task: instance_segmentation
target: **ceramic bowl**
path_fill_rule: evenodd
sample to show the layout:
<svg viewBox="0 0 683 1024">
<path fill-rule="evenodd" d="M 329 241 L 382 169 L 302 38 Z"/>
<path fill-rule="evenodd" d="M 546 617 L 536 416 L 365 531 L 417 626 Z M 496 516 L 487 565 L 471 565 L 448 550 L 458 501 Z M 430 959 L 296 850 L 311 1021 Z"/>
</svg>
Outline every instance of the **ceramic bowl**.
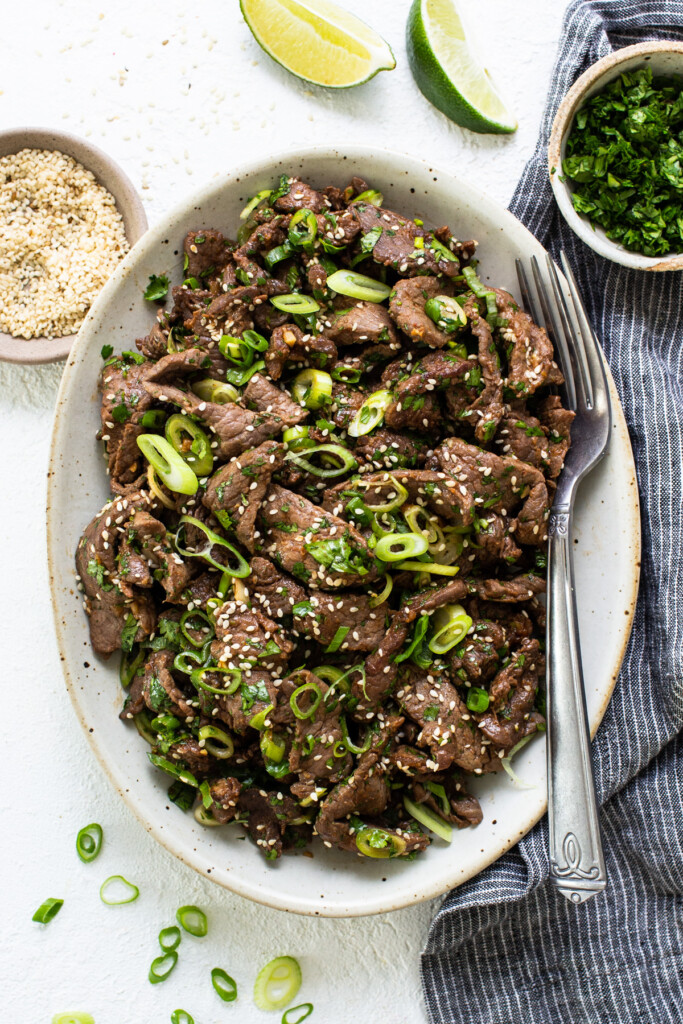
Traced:
<svg viewBox="0 0 683 1024">
<path fill-rule="evenodd" d="M 0 132 L 0 158 L 27 149 L 57 150 L 73 158 L 94 174 L 97 181 L 111 193 L 122 217 L 127 240 L 132 247 L 147 229 L 147 218 L 140 199 L 131 181 L 114 161 L 102 151 L 85 140 L 66 132 L 43 128 L 19 128 Z M 76 334 L 52 338 L 40 337 L 29 339 L 16 338 L 9 334 L 0 332 L 0 360 L 8 362 L 34 364 L 55 362 L 66 358 L 75 340 Z"/>
<path fill-rule="evenodd" d="M 565 96 L 556 114 L 552 128 L 548 151 L 548 164 L 551 183 L 556 200 L 565 219 L 574 232 L 591 248 L 600 255 L 626 267 L 648 271 L 683 270 L 683 253 L 670 254 L 666 256 L 650 257 L 631 251 L 608 239 L 602 228 L 593 226 L 587 218 L 576 212 L 571 199 L 572 186 L 570 182 L 561 180 L 561 171 L 566 145 L 577 111 L 585 102 L 624 72 L 648 65 L 655 76 L 683 75 L 683 42 L 673 41 L 654 41 L 623 48 L 598 61 L 584 72 Z"/>
<path fill-rule="evenodd" d="M 240 841 L 241 827 L 205 828 L 167 800 L 168 778 L 148 764 L 146 742 L 117 716 L 123 701 L 116 656 L 105 662 L 93 655 L 81 596 L 75 587 L 73 555 L 81 532 L 110 495 L 100 445 L 96 440 L 100 406 L 96 383 L 102 364 L 100 349 L 109 344 L 118 352 L 149 331 L 155 314 L 142 295 L 150 274 L 167 274 L 174 285 L 182 282 L 182 240 L 188 229 L 219 228 L 233 237 L 243 205 L 259 190 L 275 185 L 281 174 L 297 175 L 319 187 L 332 183 L 343 186 L 356 174 L 384 194 L 386 208 L 422 217 L 426 225 L 450 224 L 459 237 L 478 239 L 481 277 L 516 292 L 515 257 L 545 259 L 542 247 L 510 213 L 453 175 L 410 156 L 347 144 L 336 149 L 321 147 L 270 157 L 240 168 L 191 197 L 155 225 L 116 270 L 89 313 L 67 363 L 58 399 L 51 452 L 48 501 L 48 553 L 56 630 L 67 687 L 83 730 L 112 785 L 137 815 L 144 828 L 176 856 L 205 876 L 242 895 L 279 909 L 312 915 L 353 916 L 384 912 L 438 896 L 474 876 L 511 847 L 543 815 L 546 805 L 545 746 L 542 736 L 522 750 L 514 766 L 529 788 L 519 788 L 503 773 L 472 779 L 472 789 L 481 801 L 484 817 L 478 828 L 456 831 L 450 846 L 439 840 L 412 862 L 355 857 L 314 842 L 309 850 L 285 855 L 272 866 L 249 841 Z M 608 455 L 582 484 L 575 514 L 575 569 L 589 718 L 593 732 L 601 721 L 616 679 L 630 629 L 638 582 L 639 524 L 637 489 L 629 438 L 613 384 L 614 427 Z"/>
</svg>

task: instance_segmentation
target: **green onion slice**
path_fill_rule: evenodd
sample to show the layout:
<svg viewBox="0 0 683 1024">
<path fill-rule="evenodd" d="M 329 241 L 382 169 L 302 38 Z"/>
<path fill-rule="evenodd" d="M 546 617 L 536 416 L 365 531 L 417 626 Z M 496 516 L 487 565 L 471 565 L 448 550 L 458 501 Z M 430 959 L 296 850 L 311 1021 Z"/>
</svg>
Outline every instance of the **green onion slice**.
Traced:
<svg viewBox="0 0 683 1024">
<path fill-rule="evenodd" d="M 428 646 L 432 652 L 439 654 L 445 653 L 462 641 L 472 626 L 473 621 L 461 604 L 448 604 L 438 609 L 432 616 L 433 634 Z"/>
<path fill-rule="evenodd" d="M 467 317 L 463 309 L 452 296 L 440 295 L 428 300 L 425 304 L 424 311 L 437 325 L 444 333 L 453 333 L 467 325 Z"/>
<path fill-rule="evenodd" d="M 320 309 L 319 303 L 309 296 L 298 293 L 288 293 L 290 294 L 280 295 L 270 297 L 271 304 L 282 311 L 295 315 L 296 314 L 303 315 L 311 313 L 317 313 Z"/>
<path fill-rule="evenodd" d="M 489 695 L 487 691 L 479 687 L 471 687 L 468 692 L 466 700 L 466 704 L 468 709 L 476 713 L 483 713 L 488 709 L 490 701 Z"/>
<path fill-rule="evenodd" d="M 233 577 L 246 578 L 251 571 L 248 563 L 238 550 L 198 519 L 189 515 L 183 515 L 180 519 L 174 542 L 176 550 L 179 554 L 185 557 L 199 557 L 212 566 Z M 184 546 L 185 524 L 191 524 L 204 534 L 207 542 L 202 549 L 189 549 Z M 237 567 L 232 567 L 216 560 L 212 554 L 213 547 L 219 547 L 230 553 L 237 560 Z"/>
<path fill-rule="evenodd" d="M 156 472 L 164 484 L 172 491 L 183 494 L 190 495 L 195 494 L 198 488 L 198 479 L 194 472 L 165 438 L 155 434 L 142 434 L 137 437 L 136 442 L 142 453 Z"/>
<path fill-rule="evenodd" d="M 42 903 L 32 916 L 32 920 L 42 924 L 47 924 L 57 915 L 64 903 L 63 899 L 49 898 Z"/>
<path fill-rule="evenodd" d="M 408 492 L 406 488 L 396 480 L 394 476 L 388 474 L 383 482 L 370 484 L 361 481 L 362 484 L 372 490 L 375 494 L 379 493 L 381 487 L 391 486 L 391 492 L 387 497 L 387 501 L 379 504 L 369 504 L 366 500 L 364 503 L 366 508 L 374 513 L 383 512 L 390 512 L 402 506 L 405 502 L 408 496 Z"/>
<path fill-rule="evenodd" d="M 265 729 L 261 734 L 259 740 L 262 753 L 266 760 L 278 764 L 282 762 L 286 749 L 286 743 L 284 737 L 275 734 L 272 729 Z"/>
<path fill-rule="evenodd" d="M 431 235 L 428 240 L 429 246 L 437 256 L 440 259 L 445 259 L 452 262 L 458 262 L 458 259 L 452 251 L 435 237 Z"/>
<path fill-rule="evenodd" d="M 296 688 L 290 696 L 290 706 L 294 714 L 298 719 L 303 720 L 310 718 L 314 715 L 319 705 L 322 698 L 322 693 L 319 686 L 312 680 Z M 300 707 L 299 700 L 304 693 L 313 693 L 313 699 L 305 710 Z"/>
<path fill-rule="evenodd" d="M 336 684 L 339 680 L 343 678 L 345 674 L 338 666 L 327 665 L 316 666 L 315 675 L 321 680 L 332 685 Z"/>
<path fill-rule="evenodd" d="M 359 745 L 354 743 L 350 738 L 348 730 L 348 725 L 345 716 L 341 714 L 340 719 L 340 727 L 342 735 L 342 741 L 344 746 L 350 753 L 358 755 L 365 753 L 370 747 L 373 735 L 373 730 L 369 728 L 366 733 L 363 743 Z"/>
<path fill-rule="evenodd" d="M 291 461 L 301 470 L 323 479 L 333 479 L 343 476 L 357 468 L 358 463 L 349 450 L 338 444 L 321 444 L 305 449 L 305 454 L 298 451 L 290 451 L 285 457 L 285 461 Z M 329 465 L 318 466 L 310 460 L 315 455 L 324 459 Z M 339 459 L 338 463 L 335 464 L 334 459 Z"/>
<path fill-rule="evenodd" d="M 175 967 L 178 961 L 178 954 L 174 949 L 166 952 L 161 956 L 154 959 L 150 966 L 148 976 L 150 983 L 157 984 L 167 979 Z"/>
<path fill-rule="evenodd" d="M 138 670 L 145 660 L 145 650 L 134 645 L 131 651 L 122 651 L 119 669 L 119 677 L 122 686 L 127 689 L 131 684 Z"/>
<path fill-rule="evenodd" d="M 153 765 L 172 777 L 190 786 L 198 787 L 198 783 L 195 777 L 189 770 L 182 767 L 177 763 L 152 752 L 148 752 L 148 758 Z M 154 741 L 156 744 L 156 736 Z"/>
<path fill-rule="evenodd" d="M 152 731 L 150 727 L 150 715 L 146 708 L 134 716 L 133 720 L 137 730 L 141 737 L 147 741 L 150 745 L 154 746 L 157 741 L 157 737 Z"/>
<path fill-rule="evenodd" d="M 431 664 L 433 659 L 425 649 L 424 638 L 429 627 L 429 615 L 421 615 L 416 622 L 412 639 L 409 645 L 394 657 L 394 662 L 398 664 L 406 660 L 410 659 L 420 667 L 425 668 Z"/>
<path fill-rule="evenodd" d="M 369 433 L 382 423 L 384 418 L 384 413 L 393 400 L 393 394 L 388 390 L 379 390 L 370 395 L 363 403 L 353 417 L 347 429 L 349 436 L 358 437 Z"/>
<path fill-rule="evenodd" d="M 205 808 L 200 801 L 193 813 L 196 821 L 203 826 L 208 827 L 220 827 L 223 823 L 216 820 L 211 812 Z"/>
<path fill-rule="evenodd" d="M 178 413 L 170 416 L 165 425 L 165 434 L 166 438 L 176 451 L 186 462 L 195 473 L 197 477 L 204 477 L 209 475 L 213 468 L 214 460 L 208 435 L 189 417 L 183 414 Z"/>
<path fill-rule="evenodd" d="M 262 968 L 255 979 L 253 997 L 255 1003 L 259 1009 L 270 1011 L 283 1009 L 295 998 L 301 986 L 302 977 L 300 966 L 297 960 L 289 956 L 284 956 L 273 959 Z"/>
<path fill-rule="evenodd" d="M 91 823 L 80 830 L 77 835 L 76 840 L 76 847 L 78 856 L 83 862 L 88 863 L 94 860 L 100 852 L 103 840 L 103 828 L 97 823 Z"/>
<path fill-rule="evenodd" d="M 203 654 L 198 651 L 188 651 L 181 652 L 174 658 L 173 669 L 183 673 L 189 675 L 193 672 L 195 667 L 203 664 L 204 659 Z"/>
<path fill-rule="evenodd" d="M 363 855 L 378 859 L 385 859 L 400 856 L 406 849 L 406 842 L 400 837 L 380 828 L 366 827 L 359 830 L 356 834 L 356 846 Z"/>
<path fill-rule="evenodd" d="M 266 725 L 266 721 L 269 715 L 273 710 L 273 704 L 268 704 L 265 708 L 256 713 L 249 721 L 249 725 L 253 728 L 259 731 L 262 731 Z"/>
<path fill-rule="evenodd" d="M 269 189 L 264 189 L 256 193 L 246 205 L 240 214 L 240 220 L 244 221 L 248 219 L 250 214 L 266 199 L 271 195 L 273 190 Z"/>
<path fill-rule="evenodd" d="M 385 581 L 385 584 L 382 590 L 377 594 L 370 597 L 369 604 L 372 609 L 380 606 L 386 602 L 390 595 L 393 589 L 393 577 L 387 572 L 384 577 Z"/>
<path fill-rule="evenodd" d="M 194 1019 L 188 1012 L 182 1009 L 177 1009 L 172 1012 L 170 1020 L 172 1024 L 194 1024 Z"/>
<path fill-rule="evenodd" d="M 203 666 L 190 672 L 190 680 L 195 687 L 220 696 L 227 696 L 237 691 L 241 684 L 242 678 L 242 674 L 240 670 L 224 668 L 216 666 Z M 229 678 L 225 687 L 216 687 L 204 681 L 204 676 L 208 673 L 220 673 Z"/>
<path fill-rule="evenodd" d="M 324 653 L 335 653 L 342 645 L 346 636 L 350 631 L 350 627 L 340 626 L 336 631 L 332 640 L 326 648 Z"/>
<path fill-rule="evenodd" d="M 348 270 L 339 270 L 327 278 L 327 287 L 336 292 L 363 301 L 380 303 L 387 299 L 391 292 L 391 288 L 376 279 Z"/>
<path fill-rule="evenodd" d="M 102 902 L 109 906 L 114 906 L 123 905 L 134 902 L 139 897 L 139 888 L 128 881 L 121 875 L 114 875 L 107 878 L 102 884 L 100 888 L 100 897 Z"/>
<path fill-rule="evenodd" d="M 213 968 L 211 974 L 212 984 L 216 992 L 223 1001 L 230 1002 L 237 1000 L 237 985 L 235 981 L 226 971 L 221 968 Z"/>
<path fill-rule="evenodd" d="M 314 1007 L 312 1003 L 304 1003 L 288 1009 L 283 1013 L 281 1024 L 301 1024 L 313 1011 Z M 296 1017 L 291 1016 L 299 1011 L 303 1011 Z"/>
<path fill-rule="evenodd" d="M 234 743 L 232 738 L 227 732 L 213 725 L 207 725 L 201 727 L 198 732 L 198 737 L 199 741 L 204 743 L 205 749 L 214 757 L 218 759 L 226 759 L 231 757 L 234 751 Z"/>
<path fill-rule="evenodd" d="M 55 1014 L 52 1019 L 51 1024 L 95 1024 L 95 1020 L 89 1013 L 76 1011 L 64 1012 Z"/>
<path fill-rule="evenodd" d="M 358 383 L 362 377 L 362 373 L 361 369 L 342 364 L 338 364 L 331 372 L 333 379 L 344 383 L 353 384 Z"/>
<path fill-rule="evenodd" d="M 400 570 L 404 570 L 428 573 L 447 576 L 455 576 L 459 571 L 459 566 L 446 565 L 427 561 L 423 562 L 410 560 L 400 563 L 395 567 Z"/>
<path fill-rule="evenodd" d="M 215 404 L 227 404 L 236 402 L 239 398 L 239 392 L 230 384 L 211 378 L 204 378 L 194 382 L 191 386 L 194 393 L 203 400 Z"/>
<path fill-rule="evenodd" d="M 283 244 L 275 247 L 266 252 L 263 256 L 264 261 L 269 269 L 291 256 L 295 251 L 294 247 L 287 239 Z"/>
<path fill-rule="evenodd" d="M 403 509 L 402 514 L 412 533 L 417 535 L 424 536 L 430 546 L 434 544 L 440 539 L 438 527 L 435 521 L 423 507 L 416 505 L 412 505 Z"/>
<path fill-rule="evenodd" d="M 374 550 L 375 555 L 384 562 L 399 562 L 404 559 L 418 556 L 424 554 L 428 548 L 428 542 L 423 536 L 411 533 L 405 534 L 393 533 L 385 536 L 378 540 Z"/>
<path fill-rule="evenodd" d="M 176 950 L 180 944 L 181 940 L 181 934 L 180 929 L 176 926 L 170 926 L 161 930 L 158 936 L 159 945 L 163 952 L 172 952 Z"/>
<path fill-rule="evenodd" d="M 288 234 L 288 238 L 290 245 L 296 248 L 304 248 L 305 251 L 310 252 L 318 232 L 317 221 L 314 213 L 310 209 L 302 208 L 297 211 L 292 217 L 289 223 Z"/>
<path fill-rule="evenodd" d="M 296 425 L 283 431 L 282 439 L 284 443 L 290 451 L 299 451 L 308 448 L 315 447 L 315 441 L 309 438 L 309 428 L 304 425 Z"/>
<path fill-rule="evenodd" d="M 513 782 L 521 788 L 530 789 L 536 788 L 536 784 L 525 783 L 514 771 L 511 766 L 512 758 L 535 737 L 538 733 L 531 733 L 520 740 L 501 761 L 502 766 Z"/>
<path fill-rule="evenodd" d="M 207 614 L 199 609 L 186 609 L 183 613 L 180 620 L 180 630 L 187 642 L 196 648 L 203 648 L 208 641 L 212 640 L 215 635 L 215 630 L 213 625 Z M 201 636 L 197 639 L 193 634 L 201 631 Z"/>
<path fill-rule="evenodd" d="M 452 841 L 452 826 L 429 808 L 421 804 L 415 802 L 407 796 L 403 796 L 403 803 L 406 810 L 415 820 L 435 833 L 447 843 Z"/>
<path fill-rule="evenodd" d="M 140 419 L 140 425 L 145 428 L 158 430 L 163 429 L 167 416 L 167 415 L 164 411 L 155 409 L 146 411 Z"/>
<path fill-rule="evenodd" d="M 352 202 L 360 202 L 362 201 L 367 202 L 377 207 L 381 207 L 384 200 L 383 194 L 376 190 L 366 190 L 359 194 Z"/>
<path fill-rule="evenodd" d="M 194 905 L 186 905 L 179 908 L 176 912 L 176 919 L 183 929 L 194 936 L 199 937 L 203 937 L 207 934 L 208 928 L 207 916 L 201 909 Z"/>
<path fill-rule="evenodd" d="M 291 390 L 293 399 L 300 405 L 312 410 L 318 409 L 330 402 L 332 395 L 333 384 L 331 376 L 323 371 L 309 368 L 300 372 L 294 379 Z"/>
</svg>

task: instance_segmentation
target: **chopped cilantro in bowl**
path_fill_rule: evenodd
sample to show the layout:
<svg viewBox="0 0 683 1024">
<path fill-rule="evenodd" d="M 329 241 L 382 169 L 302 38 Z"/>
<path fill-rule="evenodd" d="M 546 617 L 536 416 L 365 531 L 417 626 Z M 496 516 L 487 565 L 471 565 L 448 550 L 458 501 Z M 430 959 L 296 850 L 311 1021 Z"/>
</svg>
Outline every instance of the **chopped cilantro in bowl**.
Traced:
<svg viewBox="0 0 683 1024">
<path fill-rule="evenodd" d="M 567 141 L 561 179 L 572 185 L 571 199 L 576 211 L 604 230 L 608 239 L 644 256 L 655 257 L 683 251 L 683 77 L 654 77 L 649 66 L 623 73 L 585 103 L 578 111 Z"/>
</svg>

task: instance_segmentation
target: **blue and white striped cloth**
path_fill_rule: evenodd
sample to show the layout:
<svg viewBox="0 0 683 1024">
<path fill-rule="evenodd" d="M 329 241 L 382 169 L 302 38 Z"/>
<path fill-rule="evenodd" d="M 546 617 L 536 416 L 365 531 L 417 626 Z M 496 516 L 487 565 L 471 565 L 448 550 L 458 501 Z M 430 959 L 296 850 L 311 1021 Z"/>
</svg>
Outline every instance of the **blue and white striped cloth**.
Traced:
<svg viewBox="0 0 683 1024">
<path fill-rule="evenodd" d="M 683 278 L 680 273 L 651 274 L 624 269 L 595 255 L 567 227 L 554 203 L 547 177 L 546 148 L 553 117 L 561 98 L 582 71 L 609 52 L 650 38 L 683 40 L 683 0 L 573 0 L 566 12 L 559 52 L 537 148 L 517 188 L 510 207 L 556 258 L 564 247 L 609 361 L 630 429 L 639 479 L 643 522 L 642 583 L 633 632 L 618 684 L 594 744 L 594 761 L 608 876 L 607 891 L 577 908 L 548 886 L 547 822 L 543 820 L 512 850 L 483 873 L 448 896 L 434 920 L 422 958 L 423 983 L 429 1017 L 439 1024 L 681 1024 L 683 1017 Z"/>
</svg>

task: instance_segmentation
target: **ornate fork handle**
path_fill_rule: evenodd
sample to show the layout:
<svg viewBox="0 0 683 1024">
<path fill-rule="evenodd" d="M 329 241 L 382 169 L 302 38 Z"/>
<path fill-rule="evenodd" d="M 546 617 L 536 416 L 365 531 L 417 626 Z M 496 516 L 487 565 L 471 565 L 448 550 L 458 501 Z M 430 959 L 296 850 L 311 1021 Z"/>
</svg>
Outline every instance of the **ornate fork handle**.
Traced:
<svg viewBox="0 0 683 1024">
<path fill-rule="evenodd" d="M 606 888 L 606 876 L 598 820 L 598 812 L 590 758 L 590 743 L 584 693 L 574 586 L 571 545 L 571 509 L 551 511 L 548 533 L 548 595 L 547 610 L 548 690 L 547 694 L 548 744 L 548 796 L 550 839 L 550 879 L 574 903 L 580 903 Z"/>
</svg>

